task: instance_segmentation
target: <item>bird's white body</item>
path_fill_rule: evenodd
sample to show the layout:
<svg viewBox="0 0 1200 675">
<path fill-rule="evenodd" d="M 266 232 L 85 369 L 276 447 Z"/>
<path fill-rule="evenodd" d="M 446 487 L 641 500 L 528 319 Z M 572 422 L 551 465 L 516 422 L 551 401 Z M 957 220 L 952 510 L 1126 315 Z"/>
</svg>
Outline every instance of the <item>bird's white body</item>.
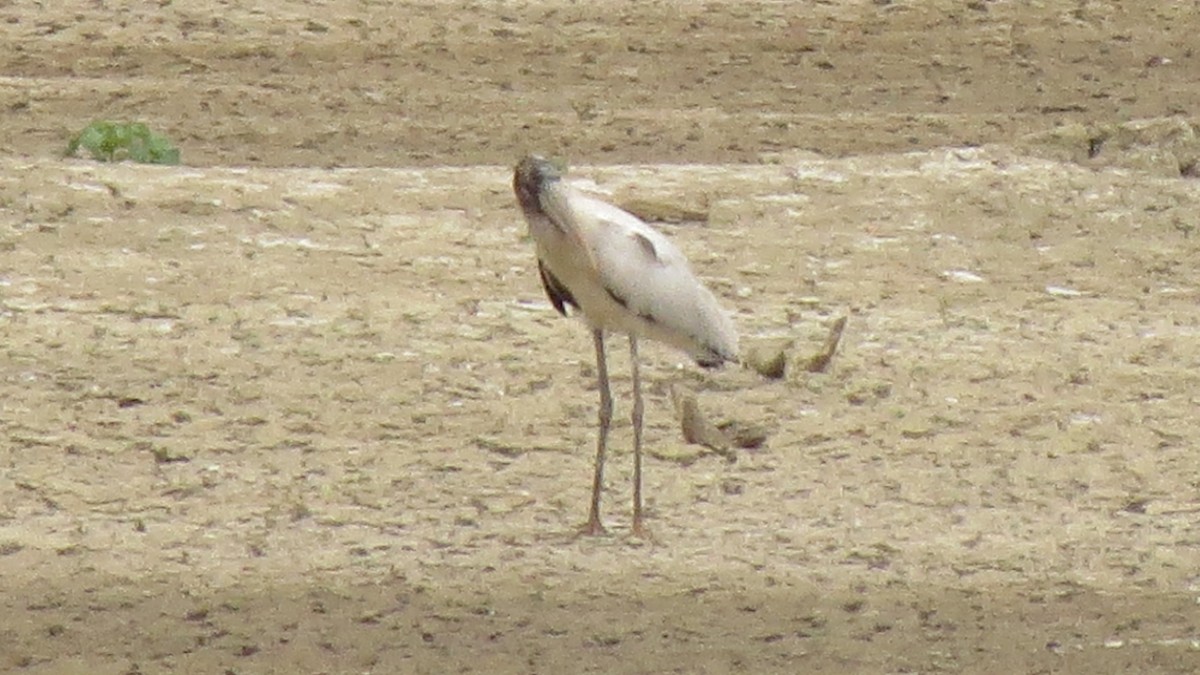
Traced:
<svg viewBox="0 0 1200 675">
<path fill-rule="evenodd" d="M 570 294 L 592 328 L 649 338 L 675 347 L 708 365 L 738 359 L 738 340 L 734 323 L 692 271 L 684 255 L 668 238 L 632 214 L 581 192 L 561 179 L 542 192 L 541 205 L 547 217 L 528 220 L 540 261 Z"/>
</svg>

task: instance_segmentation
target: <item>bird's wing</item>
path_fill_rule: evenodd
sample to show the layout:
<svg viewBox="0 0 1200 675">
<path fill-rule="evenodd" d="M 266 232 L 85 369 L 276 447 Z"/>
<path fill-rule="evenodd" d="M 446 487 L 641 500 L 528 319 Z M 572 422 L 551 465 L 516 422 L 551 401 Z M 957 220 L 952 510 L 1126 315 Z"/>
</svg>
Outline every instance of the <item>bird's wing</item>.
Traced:
<svg viewBox="0 0 1200 675">
<path fill-rule="evenodd" d="M 713 295 L 695 275 L 682 252 L 665 236 L 632 214 L 600 200 L 576 192 L 569 201 L 576 222 L 594 263 L 598 279 L 611 296 L 632 312 L 678 336 L 677 344 L 688 343 L 696 353 L 714 354 L 727 359 L 736 357 L 737 339 L 732 322 L 720 307 Z"/>
<path fill-rule="evenodd" d="M 598 276 L 605 288 L 632 311 L 657 321 L 665 320 L 668 300 L 686 292 L 693 284 L 698 284 L 683 255 L 671 241 L 636 217 L 603 201 L 581 196 L 573 204 L 583 215 L 576 220 L 582 224 L 581 234 L 593 256 Z"/>
</svg>

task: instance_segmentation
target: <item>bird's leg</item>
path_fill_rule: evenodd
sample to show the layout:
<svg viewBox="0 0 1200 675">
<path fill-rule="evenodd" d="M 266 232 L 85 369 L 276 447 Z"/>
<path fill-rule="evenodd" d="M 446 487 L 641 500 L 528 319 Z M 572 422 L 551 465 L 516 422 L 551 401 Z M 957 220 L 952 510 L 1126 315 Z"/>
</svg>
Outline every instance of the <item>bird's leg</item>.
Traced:
<svg viewBox="0 0 1200 675">
<path fill-rule="evenodd" d="M 647 538 L 653 537 L 643 524 L 642 503 L 642 450 L 643 402 L 641 390 L 637 341 L 636 337 L 631 334 L 629 338 L 632 369 L 632 381 L 633 395 L 632 420 L 634 439 L 634 474 L 633 497 L 633 518 L 632 531 L 635 536 Z"/>
<path fill-rule="evenodd" d="M 604 533 L 605 529 L 600 519 L 600 503 L 603 484 L 603 472 L 606 455 L 608 435 L 612 417 L 613 403 L 610 390 L 604 343 L 604 332 L 596 328 L 593 332 L 597 363 L 597 375 L 600 394 L 599 423 L 596 460 L 595 460 L 592 498 L 588 522 L 583 526 L 582 533 L 590 535 L 599 535 Z"/>
</svg>

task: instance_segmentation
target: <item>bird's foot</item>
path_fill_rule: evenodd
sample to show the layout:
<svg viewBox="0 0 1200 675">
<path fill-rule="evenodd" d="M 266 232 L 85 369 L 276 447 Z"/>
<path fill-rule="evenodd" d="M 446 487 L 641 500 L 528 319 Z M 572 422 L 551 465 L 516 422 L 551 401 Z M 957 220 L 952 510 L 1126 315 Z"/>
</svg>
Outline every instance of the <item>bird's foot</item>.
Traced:
<svg viewBox="0 0 1200 675">
<path fill-rule="evenodd" d="M 601 536 L 608 533 L 598 516 L 592 515 L 589 520 L 578 528 L 576 536 Z"/>
<path fill-rule="evenodd" d="M 632 536 L 653 544 L 657 544 L 658 540 L 650 529 L 644 523 L 641 518 L 635 518 L 632 527 Z"/>
</svg>

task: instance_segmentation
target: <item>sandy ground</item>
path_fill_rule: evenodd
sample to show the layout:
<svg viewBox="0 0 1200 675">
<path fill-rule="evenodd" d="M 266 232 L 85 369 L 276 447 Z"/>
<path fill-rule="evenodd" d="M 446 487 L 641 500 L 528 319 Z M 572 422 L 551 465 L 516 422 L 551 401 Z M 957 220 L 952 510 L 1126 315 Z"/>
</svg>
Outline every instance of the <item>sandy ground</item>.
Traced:
<svg viewBox="0 0 1200 675">
<path fill-rule="evenodd" d="M 571 3 L 200 2 L 10 3 L 0 6 L 0 137 L 9 151 L 0 161 L 0 425 L 0 671 L 23 673 L 795 672 L 1188 673 L 1200 671 L 1200 281 L 1197 13 L 1190 3 L 847 2 Z M 543 296 L 509 184 L 511 162 L 532 148 L 569 158 L 576 180 L 613 200 L 699 214 L 664 227 L 735 314 L 746 345 L 788 344 L 788 376 L 772 382 L 740 368 L 703 373 L 666 348 L 647 345 L 647 491 L 656 544 L 629 536 L 628 361 L 620 339 L 611 350 L 619 411 L 605 505 L 610 537 L 572 538 L 587 509 L 596 400 L 590 340 L 581 323 L 559 319 Z M 140 118 L 180 143 L 186 167 L 108 165 L 57 156 L 70 134 L 94 118 Z M 683 441 L 668 391 L 687 385 L 711 417 L 766 429 L 767 443 L 728 460 Z M 824 374 L 799 369 L 837 317 L 849 318 L 842 349 Z"/>
</svg>

